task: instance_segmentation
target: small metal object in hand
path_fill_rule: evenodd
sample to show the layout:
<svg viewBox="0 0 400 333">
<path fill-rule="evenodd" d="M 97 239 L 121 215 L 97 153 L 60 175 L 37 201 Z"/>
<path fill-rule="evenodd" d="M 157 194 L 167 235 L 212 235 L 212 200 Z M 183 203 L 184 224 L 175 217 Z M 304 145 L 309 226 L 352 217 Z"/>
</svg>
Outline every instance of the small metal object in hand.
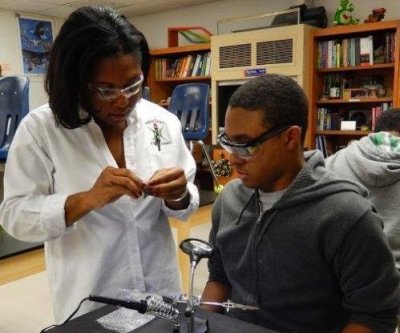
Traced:
<svg viewBox="0 0 400 333">
<path fill-rule="evenodd" d="M 149 194 L 149 190 L 147 186 L 143 189 L 142 196 L 143 194 L 143 199 L 145 199 Z"/>
</svg>

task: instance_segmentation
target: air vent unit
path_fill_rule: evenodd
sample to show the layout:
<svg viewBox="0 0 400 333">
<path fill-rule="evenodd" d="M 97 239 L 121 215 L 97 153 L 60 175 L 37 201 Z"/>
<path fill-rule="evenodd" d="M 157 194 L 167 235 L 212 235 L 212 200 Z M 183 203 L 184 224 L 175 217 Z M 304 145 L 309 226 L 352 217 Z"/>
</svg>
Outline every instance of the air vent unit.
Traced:
<svg viewBox="0 0 400 333">
<path fill-rule="evenodd" d="M 219 48 L 219 58 L 220 56 L 219 68 L 231 68 L 247 66 L 251 66 L 251 44 L 239 44 L 241 45 L 224 46 Z"/>
<path fill-rule="evenodd" d="M 312 48 L 312 35 L 314 28 L 303 24 L 294 24 L 285 26 L 223 34 L 211 36 L 211 63 L 212 137 L 212 144 L 216 145 L 216 139 L 220 129 L 224 124 L 225 115 L 229 99 L 233 92 L 241 85 L 256 76 L 266 73 L 286 75 L 295 79 L 306 92 L 310 92 L 309 75 L 312 71 L 310 59 Z M 308 134 L 306 139 L 310 142 L 311 138 Z M 310 127 L 313 117 L 310 117 Z M 308 142 L 307 146 L 311 146 Z"/>
<path fill-rule="evenodd" d="M 256 45 L 257 53 L 256 64 L 259 65 L 274 64 L 293 63 L 293 39 L 285 39 L 283 40 L 278 40 L 259 42 Z"/>
</svg>

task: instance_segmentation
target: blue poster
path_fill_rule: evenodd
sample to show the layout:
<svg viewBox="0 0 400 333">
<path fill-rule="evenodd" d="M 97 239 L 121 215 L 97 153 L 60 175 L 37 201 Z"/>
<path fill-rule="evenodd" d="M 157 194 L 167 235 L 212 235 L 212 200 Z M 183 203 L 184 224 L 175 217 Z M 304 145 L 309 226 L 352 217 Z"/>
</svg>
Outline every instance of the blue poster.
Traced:
<svg viewBox="0 0 400 333">
<path fill-rule="evenodd" d="M 19 25 L 23 64 L 24 74 L 45 74 L 47 71 L 50 51 L 53 44 L 52 22 L 49 21 L 25 18 L 19 17 Z"/>
</svg>

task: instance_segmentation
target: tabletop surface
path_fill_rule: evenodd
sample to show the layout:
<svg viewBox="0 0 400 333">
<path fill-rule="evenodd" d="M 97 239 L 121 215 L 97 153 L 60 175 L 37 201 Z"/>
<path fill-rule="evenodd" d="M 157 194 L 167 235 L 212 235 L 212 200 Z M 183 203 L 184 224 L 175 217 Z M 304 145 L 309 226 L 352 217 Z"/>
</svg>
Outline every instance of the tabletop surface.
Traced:
<svg viewBox="0 0 400 333">
<path fill-rule="evenodd" d="M 276 332 L 253 324 L 235 319 L 225 315 L 210 312 L 199 309 L 196 313 L 196 315 L 207 318 L 208 322 L 208 333 L 226 332 L 233 333 L 276 333 Z M 79 317 L 72 320 L 64 326 L 54 328 L 45 332 L 54 333 L 107 333 L 114 332 L 105 328 L 98 323 L 96 320 L 119 308 L 107 305 L 94 311 Z M 171 322 L 158 318 L 156 318 L 146 324 L 132 331 L 135 333 L 172 333 L 175 325 Z M 187 318 L 184 317 L 183 311 L 182 310 L 177 320 L 181 324 L 180 333 L 188 333 L 187 322 Z"/>
</svg>

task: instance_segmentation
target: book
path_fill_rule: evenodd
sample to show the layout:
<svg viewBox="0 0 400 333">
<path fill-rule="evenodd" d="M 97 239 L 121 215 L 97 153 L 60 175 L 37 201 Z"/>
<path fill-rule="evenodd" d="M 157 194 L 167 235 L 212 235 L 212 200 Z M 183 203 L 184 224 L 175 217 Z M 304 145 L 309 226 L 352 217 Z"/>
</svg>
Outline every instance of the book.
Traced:
<svg viewBox="0 0 400 333">
<path fill-rule="evenodd" d="M 207 53 L 207 57 L 206 66 L 205 75 L 210 75 L 211 71 L 211 52 L 209 52 Z"/>
<path fill-rule="evenodd" d="M 360 39 L 359 37 L 355 37 L 354 40 L 354 56 L 355 60 L 354 64 L 355 66 L 359 66 L 360 64 Z"/>
<path fill-rule="evenodd" d="M 197 73 L 201 57 L 201 54 L 197 54 L 195 60 L 195 61 L 191 75 L 193 77 L 197 75 Z"/>
<path fill-rule="evenodd" d="M 196 74 L 194 75 L 198 76 L 201 76 L 201 70 L 204 59 L 204 55 L 202 55 L 201 54 L 199 63 Z"/>
<path fill-rule="evenodd" d="M 372 35 L 369 36 L 360 38 L 360 64 L 361 66 L 366 65 L 373 65 L 373 39 Z"/>
<path fill-rule="evenodd" d="M 180 73 L 179 77 L 187 77 L 187 73 L 188 73 L 190 67 L 190 63 L 192 58 L 192 55 L 188 54 L 185 58 L 183 67 L 181 72 Z"/>
<path fill-rule="evenodd" d="M 206 67 L 207 57 L 207 53 L 203 54 L 203 59 L 200 72 L 200 75 L 203 76 L 205 75 Z"/>
<path fill-rule="evenodd" d="M 190 55 L 189 58 L 190 56 L 189 60 L 189 64 L 187 72 L 184 74 L 186 74 L 185 77 L 190 77 L 192 73 L 194 67 L 195 57 L 194 55 Z"/>
</svg>

